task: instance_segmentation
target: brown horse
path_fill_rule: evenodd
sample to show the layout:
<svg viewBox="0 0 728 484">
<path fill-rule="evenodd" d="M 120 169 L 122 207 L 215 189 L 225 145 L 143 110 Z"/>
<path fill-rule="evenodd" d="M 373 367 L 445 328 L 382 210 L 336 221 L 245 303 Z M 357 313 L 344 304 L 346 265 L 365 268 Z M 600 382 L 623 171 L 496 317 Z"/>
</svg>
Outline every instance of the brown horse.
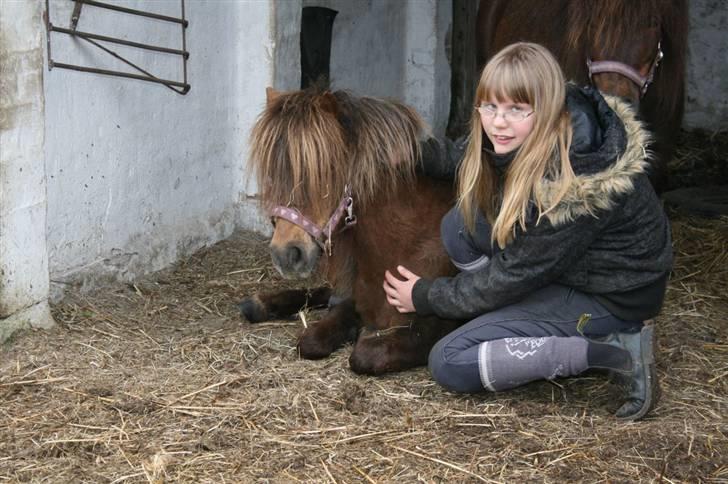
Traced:
<svg viewBox="0 0 728 484">
<path fill-rule="evenodd" d="M 399 313 L 386 302 L 382 286 L 384 272 L 401 264 L 426 277 L 455 273 L 439 239 L 439 222 L 453 202 L 453 184 L 416 176 L 414 167 L 419 155 L 419 142 L 425 135 L 425 126 L 413 109 L 395 102 L 357 96 L 341 91 L 332 92 L 313 88 L 290 93 L 276 93 L 269 89 L 267 107 L 259 117 L 251 135 L 251 166 L 257 173 L 261 201 L 272 216 L 274 229 L 269 248 L 275 268 L 286 278 L 306 278 L 318 270 L 331 286 L 308 291 L 296 290 L 250 296 L 240 303 L 242 315 L 252 323 L 294 314 L 303 307 L 324 307 L 332 296 L 339 301 L 320 321 L 309 325 L 298 338 L 300 356 L 311 359 L 326 357 L 347 342 L 355 342 L 349 366 L 357 373 L 378 374 L 426 364 L 429 350 L 438 339 L 456 327 L 457 323 Z"/>
<path fill-rule="evenodd" d="M 536 42 L 546 46 L 555 54 L 568 78 L 580 84 L 592 83 L 603 92 L 627 98 L 639 107 L 640 116 L 656 137 L 651 149 L 654 155 L 651 179 L 658 192 L 665 188 L 667 176 L 667 164 L 672 155 L 683 116 L 688 16 L 686 0 L 481 0 L 478 13 L 476 32 L 478 55 L 478 64 L 481 69 L 490 57 L 506 45 L 518 41 Z"/>
</svg>

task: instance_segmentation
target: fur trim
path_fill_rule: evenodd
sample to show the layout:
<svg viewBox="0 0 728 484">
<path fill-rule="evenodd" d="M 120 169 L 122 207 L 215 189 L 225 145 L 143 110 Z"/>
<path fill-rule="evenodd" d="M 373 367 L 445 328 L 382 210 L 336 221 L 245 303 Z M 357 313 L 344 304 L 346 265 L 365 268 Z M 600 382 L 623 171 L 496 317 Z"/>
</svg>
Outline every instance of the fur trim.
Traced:
<svg viewBox="0 0 728 484">
<path fill-rule="evenodd" d="M 556 207 L 545 214 L 552 225 L 556 226 L 565 224 L 582 215 L 594 214 L 598 211 L 612 209 L 615 198 L 634 189 L 634 178 L 646 172 L 650 164 L 651 153 L 646 149 L 652 138 L 635 115 L 631 106 L 617 97 L 603 94 L 608 105 L 617 115 L 624 125 L 627 142 L 625 150 L 608 169 L 589 175 L 578 175 Z M 556 196 L 559 186 L 554 182 L 545 180 L 536 187 L 537 194 L 546 207 L 552 205 L 548 202 Z"/>
</svg>

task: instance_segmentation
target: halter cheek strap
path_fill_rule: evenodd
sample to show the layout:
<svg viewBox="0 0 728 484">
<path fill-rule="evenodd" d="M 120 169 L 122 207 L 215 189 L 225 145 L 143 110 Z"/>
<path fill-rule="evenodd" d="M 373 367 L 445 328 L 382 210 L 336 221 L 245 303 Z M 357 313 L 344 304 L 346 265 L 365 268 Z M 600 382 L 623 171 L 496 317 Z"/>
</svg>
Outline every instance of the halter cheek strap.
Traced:
<svg viewBox="0 0 728 484">
<path fill-rule="evenodd" d="M 353 213 L 353 199 L 349 185 L 346 185 L 342 199 L 323 228 L 320 228 L 317 224 L 306 217 L 297 208 L 282 206 L 276 206 L 271 211 L 271 217 L 275 217 L 284 219 L 300 227 L 310 235 L 329 257 L 332 253 L 332 238 L 333 232 L 344 217 L 344 230 L 358 223 L 356 217 Z"/>
<path fill-rule="evenodd" d="M 616 73 L 625 76 L 636 84 L 640 90 L 640 97 L 645 95 L 649 86 L 654 79 L 655 71 L 664 55 L 659 42 L 657 48 L 657 53 L 646 76 L 641 76 L 637 70 L 630 66 L 621 62 L 615 61 L 593 61 L 588 58 L 586 62 L 590 82 L 594 74 L 609 72 Z"/>
<path fill-rule="evenodd" d="M 281 218 L 290 222 L 302 228 L 313 237 L 317 241 L 322 238 L 322 229 L 318 227 L 315 223 L 300 213 L 298 209 L 290 207 L 276 206 L 271 211 L 271 217 L 276 218 Z"/>
</svg>

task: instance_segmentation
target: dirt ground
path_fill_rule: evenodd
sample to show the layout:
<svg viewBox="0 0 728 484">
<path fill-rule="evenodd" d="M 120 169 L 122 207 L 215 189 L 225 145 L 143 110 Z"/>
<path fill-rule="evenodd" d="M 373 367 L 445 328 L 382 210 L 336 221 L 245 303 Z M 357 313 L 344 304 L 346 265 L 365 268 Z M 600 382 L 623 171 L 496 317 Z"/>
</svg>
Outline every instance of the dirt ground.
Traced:
<svg viewBox="0 0 728 484">
<path fill-rule="evenodd" d="M 425 368 L 375 378 L 355 375 L 348 368 L 349 347 L 322 361 L 300 360 L 294 347 L 302 325 L 300 318 L 253 325 L 241 320 L 234 304 L 247 294 L 291 286 L 273 271 L 262 236 L 243 231 L 166 270 L 128 284 L 120 284 L 85 295 L 74 291 L 53 308 L 57 329 L 23 333 L 0 349 L 0 481 L 19 482 L 509 482 L 592 482 L 603 481 L 728 482 L 728 217 L 710 220 L 671 212 L 676 259 L 664 309 L 656 324 L 659 341 L 658 369 L 663 392 L 661 402 L 644 422 L 621 423 L 611 415 L 621 403 L 621 391 L 599 374 L 532 384 L 509 392 L 468 396 L 450 394 L 432 382 Z M 313 325 L 320 313 L 309 312 L 305 318 Z"/>
</svg>

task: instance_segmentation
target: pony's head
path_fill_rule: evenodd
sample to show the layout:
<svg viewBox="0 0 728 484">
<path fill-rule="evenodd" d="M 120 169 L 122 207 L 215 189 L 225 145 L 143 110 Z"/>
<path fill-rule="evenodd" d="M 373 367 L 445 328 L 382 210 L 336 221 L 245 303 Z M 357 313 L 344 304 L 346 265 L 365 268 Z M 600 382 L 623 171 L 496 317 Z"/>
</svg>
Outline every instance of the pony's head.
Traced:
<svg viewBox="0 0 728 484">
<path fill-rule="evenodd" d="M 270 248 L 274 266 L 285 278 L 307 278 L 315 270 L 322 255 L 330 256 L 335 250 L 336 241 L 347 214 L 342 215 L 338 224 L 331 218 L 347 199 L 342 199 L 347 188 L 353 201 L 353 210 L 360 216 L 374 197 L 387 197 L 400 184 L 413 179 L 415 161 L 419 155 L 419 141 L 425 131 L 424 124 L 414 110 L 399 103 L 364 97 L 359 98 L 342 91 L 333 92 L 316 88 L 284 93 L 268 88 L 266 108 L 259 117 L 251 133 L 251 154 L 249 167 L 256 171 L 260 199 L 265 210 L 271 214 L 274 227 Z"/>
<path fill-rule="evenodd" d="M 636 1 L 579 2 L 570 3 L 570 29 L 569 48 L 583 51 L 588 66 L 590 81 L 601 91 L 620 96 L 631 101 L 637 106 L 653 84 L 661 77 L 661 82 L 672 82 L 666 76 L 660 76 L 661 71 L 666 70 L 665 64 L 671 64 L 667 72 L 675 72 L 674 64 L 683 62 L 685 45 L 685 22 L 677 18 L 685 9 L 681 4 L 685 1 L 644 0 Z M 666 102 L 678 102 L 674 99 Z"/>
</svg>

